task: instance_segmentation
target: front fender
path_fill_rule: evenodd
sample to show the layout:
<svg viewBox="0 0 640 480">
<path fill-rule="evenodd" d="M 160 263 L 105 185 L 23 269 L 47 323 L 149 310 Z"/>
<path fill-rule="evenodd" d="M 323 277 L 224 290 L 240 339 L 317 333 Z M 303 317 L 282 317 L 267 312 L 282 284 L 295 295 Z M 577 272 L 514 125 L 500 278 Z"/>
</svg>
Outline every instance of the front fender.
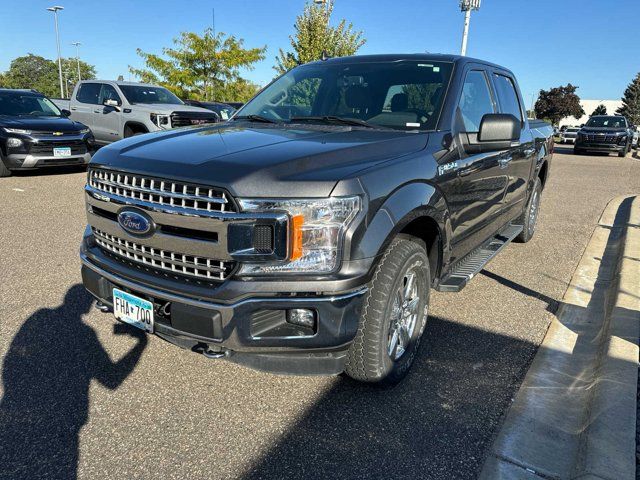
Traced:
<svg viewBox="0 0 640 480">
<path fill-rule="evenodd" d="M 355 245 L 352 255 L 353 260 L 376 257 L 382 254 L 395 235 L 412 221 L 420 217 L 426 216 L 431 218 L 438 224 L 443 247 L 443 259 L 448 258 L 451 233 L 450 217 L 446 203 L 441 193 L 432 185 L 421 182 L 414 182 L 400 187 L 380 203 L 379 208 L 369 211 L 366 220 L 366 227 L 359 232 L 359 238 L 354 238 L 351 245 Z"/>
</svg>

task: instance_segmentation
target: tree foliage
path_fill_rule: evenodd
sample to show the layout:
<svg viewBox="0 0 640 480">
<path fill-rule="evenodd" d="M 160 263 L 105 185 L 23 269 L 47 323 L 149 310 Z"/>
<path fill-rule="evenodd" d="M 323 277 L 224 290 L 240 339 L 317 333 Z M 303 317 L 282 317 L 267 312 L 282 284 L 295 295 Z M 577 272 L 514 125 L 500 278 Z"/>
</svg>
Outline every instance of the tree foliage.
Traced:
<svg viewBox="0 0 640 480">
<path fill-rule="evenodd" d="M 640 125 L 640 73 L 638 73 L 634 79 L 625 90 L 622 100 L 623 105 L 616 112 L 617 114 L 625 116 L 632 125 Z"/>
<path fill-rule="evenodd" d="M 553 124 L 557 125 L 561 119 L 569 116 L 573 116 L 577 119 L 581 118 L 585 113 L 580 103 L 580 98 L 576 93 L 577 87 L 569 83 L 565 86 L 560 86 L 547 91 L 540 90 L 539 97 L 534 107 L 537 118 L 548 120 Z"/>
<path fill-rule="evenodd" d="M 59 77 L 57 60 L 51 60 L 32 54 L 16 58 L 12 61 L 8 70 L 0 75 L 0 86 L 7 88 L 35 89 L 48 96 L 56 97 L 60 95 Z M 75 58 L 62 58 L 63 82 L 67 82 L 65 90 L 72 91 L 77 81 L 77 62 Z M 96 79 L 96 71 L 94 66 L 80 60 L 80 67 L 82 79 Z"/>
<path fill-rule="evenodd" d="M 159 84 L 171 90 L 180 97 L 202 100 L 215 100 L 244 101 L 255 93 L 257 87 L 240 76 L 240 69 L 251 69 L 257 61 L 264 59 L 266 47 L 244 49 L 244 40 L 221 32 L 214 35 L 211 28 L 205 30 L 203 36 L 193 32 L 182 32 L 179 37 L 173 39 L 174 48 L 163 48 L 163 56 L 144 52 L 140 48 L 136 51 L 144 60 L 146 68 L 140 69 L 129 66 L 130 72 L 138 77 L 144 82 Z"/>
<path fill-rule="evenodd" d="M 590 116 L 603 115 L 607 115 L 607 110 L 605 105 L 601 104 L 597 106 L 591 114 Z"/>
<path fill-rule="evenodd" d="M 308 0 L 302 14 L 297 17 L 294 25 L 295 33 L 289 36 L 292 51 L 285 52 L 280 48 L 274 68 L 280 75 L 300 64 L 321 59 L 324 51 L 330 57 L 336 57 L 352 55 L 366 42 L 361 31 L 355 31 L 352 23 L 347 24 L 345 19 L 340 20 L 337 26 L 330 26 L 331 17 L 334 6 L 334 0 L 326 0 L 326 4 L 316 4 Z"/>
</svg>

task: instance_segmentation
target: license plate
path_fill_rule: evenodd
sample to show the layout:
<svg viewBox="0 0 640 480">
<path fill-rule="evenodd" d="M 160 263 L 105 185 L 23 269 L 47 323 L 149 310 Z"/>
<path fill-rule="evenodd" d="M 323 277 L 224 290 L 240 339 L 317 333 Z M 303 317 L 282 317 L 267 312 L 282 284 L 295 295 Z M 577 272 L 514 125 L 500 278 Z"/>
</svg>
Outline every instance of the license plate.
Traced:
<svg viewBox="0 0 640 480">
<path fill-rule="evenodd" d="M 69 147 L 57 147 L 53 149 L 54 158 L 55 157 L 67 157 L 71 156 L 71 148 Z"/>
<path fill-rule="evenodd" d="M 151 333 L 154 328 L 153 304 L 146 300 L 117 289 L 113 289 L 113 308 L 114 314 L 117 319 Z"/>
</svg>

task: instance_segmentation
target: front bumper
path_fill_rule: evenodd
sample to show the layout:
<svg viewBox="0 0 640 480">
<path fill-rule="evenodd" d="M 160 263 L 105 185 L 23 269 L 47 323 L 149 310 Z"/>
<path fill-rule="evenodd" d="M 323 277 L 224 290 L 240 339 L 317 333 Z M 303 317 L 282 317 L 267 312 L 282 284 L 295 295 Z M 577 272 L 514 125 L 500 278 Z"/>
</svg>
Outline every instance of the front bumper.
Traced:
<svg viewBox="0 0 640 480">
<path fill-rule="evenodd" d="M 621 144 L 613 143 L 602 143 L 587 141 L 576 141 L 575 148 L 587 151 L 608 152 L 620 152 L 626 150 L 626 143 Z"/>
<path fill-rule="evenodd" d="M 285 291 L 273 292 L 273 282 L 260 281 L 242 282 L 251 286 L 256 294 L 229 301 L 197 298 L 175 293 L 133 280 L 96 264 L 84 244 L 81 250 L 83 284 L 88 291 L 103 304 L 112 307 L 112 288 L 124 290 L 147 299 L 153 303 L 156 312 L 155 333 L 164 339 L 181 347 L 200 352 L 217 353 L 231 361 L 261 370 L 287 374 L 337 374 L 343 371 L 347 350 L 356 333 L 366 287 L 360 287 L 347 292 L 319 293 L 310 286 L 308 293 Z M 311 334 L 278 335 L 278 313 L 293 308 L 313 309 L 316 316 L 316 328 Z M 264 318 L 274 313 L 275 329 L 264 328 Z"/>
<path fill-rule="evenodd" d="M 10 154 L 6 156 L 5 161 L 6 167 L 12 170 L 27 169 L 56 166 L 77 165 L 84 165 L 88 164 L 92 156 L 90 152 L 78 155 L 72 155 L 68 157 L 58 157 L 43 155 L 36 155 L 21 153 Z"/>
</svg>

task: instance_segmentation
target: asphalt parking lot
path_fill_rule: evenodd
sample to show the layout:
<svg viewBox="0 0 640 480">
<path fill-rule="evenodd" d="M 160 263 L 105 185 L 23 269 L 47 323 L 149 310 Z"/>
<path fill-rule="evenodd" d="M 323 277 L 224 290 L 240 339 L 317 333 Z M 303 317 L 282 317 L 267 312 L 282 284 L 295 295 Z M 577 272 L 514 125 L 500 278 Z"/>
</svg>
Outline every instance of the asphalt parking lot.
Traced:
<svg viewBox="0 0 640 480">
<path fill-rule="evenodd" d="M 0 356 L 3 364 L 0 409 L 0 478 L 103 478 L 107 479 L 142 478 L 182 479 L 193 478 L 475 478 L 505 412 L 522 379 L 600 215 L 609 199 L 617 195 L 640 192 L 640 159 L 609 156 L 572 156 L 570 148 L 559 147 L 552 164 L 536 236 L 528 245 L 512 244 L 460 294 L 433 294 L 430 320 L 413 371 L 401 385 L 386 390 L 358 384 L 344 377 L 283 377 L 257 372 L 181 350 L 157 338 L 114 333 L 115 319 L 94 309 L 80 285 L 78 247 L 85 220 L 82 190 L 86 175 L 76 170 L 16 176 L 0 180 Z"/>
</svg>

